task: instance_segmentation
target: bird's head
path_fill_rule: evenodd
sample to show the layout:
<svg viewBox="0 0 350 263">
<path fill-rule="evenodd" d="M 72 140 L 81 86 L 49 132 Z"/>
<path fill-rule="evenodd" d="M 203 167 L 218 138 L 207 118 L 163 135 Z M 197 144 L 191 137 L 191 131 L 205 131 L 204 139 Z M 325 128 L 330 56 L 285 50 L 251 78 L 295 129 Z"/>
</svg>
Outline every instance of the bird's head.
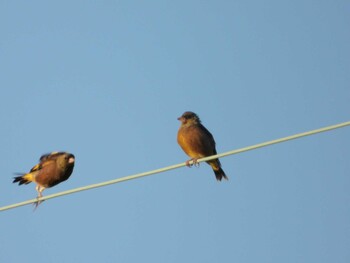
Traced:
<svg viewBox="0 0 350 263">
<path fill-rule="evenodd" d="M 69 153 L 65 153 L 65 158 L 68 164 L 74 164 L 75 162 L 75 156 L 73 154 Z"/>
<path fill-rule="evenodd" d="M 74 167 L 75 161 L 75 156 L 73 154 L 66 152 L 58 152 L 56 153 L 57 157 L 56 156 L 58 164 L 58 165 L 64 167 Z"/>
<path fill-rule="evenodd" d="M 188 112 L 184 112 L 178 119 L 182 124 L 196 124 L 201 123 L 200 119 L 197 114 L 194 113 L 194 112 L 186 111 Z"/>
</svg>

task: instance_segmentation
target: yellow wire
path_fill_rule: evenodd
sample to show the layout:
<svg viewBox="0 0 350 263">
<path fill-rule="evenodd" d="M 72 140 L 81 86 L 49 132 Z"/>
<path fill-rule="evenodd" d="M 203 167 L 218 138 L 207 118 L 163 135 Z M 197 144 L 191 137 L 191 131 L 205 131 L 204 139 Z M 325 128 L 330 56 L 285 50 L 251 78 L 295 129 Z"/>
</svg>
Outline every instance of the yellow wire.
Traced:
<svg viewBox="0 0 350 263">
<path fill-rule="evenodd" d="M 70 190 L 64 191 L 58 193 L 45 196 L 38 199 L 37 198 L 6 206 L 0 207 L 0 211 L 4 211 L 29 204 L 54 198 L 78 192 L 92 189 L 118 183 L 143 177 L 175 169 L 186 166 L 186 163 L 182 163 L 173 165 L 158 169 L 147 172 L 140 173 L 104 182 L 76 188 Z M 350 125 L 350 121 L 333 125 L 314 130 L 285 137 L 278 139 L 265 142 L 242 148 L 211 156 L 199 159 L 198 158 L 198 162 L 203 162 L 217 158 L 226 157 L 226 156 L 240 153 L 283 142 L 303 137 L 344 127 Z"/>
</svg>

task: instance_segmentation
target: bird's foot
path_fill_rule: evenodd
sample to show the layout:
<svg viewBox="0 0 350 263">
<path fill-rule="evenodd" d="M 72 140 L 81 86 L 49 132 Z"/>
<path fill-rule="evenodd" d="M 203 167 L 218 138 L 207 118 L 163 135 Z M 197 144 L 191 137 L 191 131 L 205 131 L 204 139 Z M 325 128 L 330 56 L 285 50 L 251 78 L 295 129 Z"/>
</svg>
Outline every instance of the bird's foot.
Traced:
<svg viewBox="0 0 350 263">
<path fill-rule="evenodd" d="M 45 202 L 38 199 L 43 196 L 37 196 L 37 201 L 33 203 L 34 207 L 33 211 L 35 211 L 42 202 Z"/>
<path fill-rule="evenodd" d="M 199 167 L 200 164 L 199 164 L 197 160 L 199 159 L 197 158 L 193 158 L 191 159 L 186 161 L 186 166 L 191 167 L 194 165 L 194 166 Z M 192 162 L 192 163 L 189 162 L 193 161 Z"/>
<path fill-rule="evenodd" d="M 186 166 L 190 168 L 191 168 L 192 164 L 190 163 L 191 159 L 186 161 Z"/>
<path fill-rule="evenodd" d="M 199 161 L 198 163 L 198 158 L 193 158 L 192 161 L 193 159 L 193 164 L 195 167 L 199 167 L 200 165 Z"/>
</svg>

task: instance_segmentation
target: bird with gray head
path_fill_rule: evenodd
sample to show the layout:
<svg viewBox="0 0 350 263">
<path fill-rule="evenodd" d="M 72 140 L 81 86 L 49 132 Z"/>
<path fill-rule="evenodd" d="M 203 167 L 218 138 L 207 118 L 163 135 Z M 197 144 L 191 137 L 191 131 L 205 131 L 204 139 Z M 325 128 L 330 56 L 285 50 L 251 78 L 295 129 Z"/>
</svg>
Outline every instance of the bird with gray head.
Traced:
<svg viewBox="0 0 350 263">
<path fill-rule="evenodd" d="M 216 144 L 213 135 L 201 124 L 201 120 L 196 113 L 189 111 L 183 113 L 178 119 L 181 123 L 177 136 L 177 141 L 180 146 L 183 150 L 191 159 L 185 163 L 190 167 L 190 161 L 192 160 L 195 165 L 198 159 L 217 154 L 216 149 Z M 212 167 L 217 180 L 220 181 L 224 178 L 224 179 L 229 180 L 222 168 L 219 159 L 214 159 L 206 162 Z"/>
</svg>

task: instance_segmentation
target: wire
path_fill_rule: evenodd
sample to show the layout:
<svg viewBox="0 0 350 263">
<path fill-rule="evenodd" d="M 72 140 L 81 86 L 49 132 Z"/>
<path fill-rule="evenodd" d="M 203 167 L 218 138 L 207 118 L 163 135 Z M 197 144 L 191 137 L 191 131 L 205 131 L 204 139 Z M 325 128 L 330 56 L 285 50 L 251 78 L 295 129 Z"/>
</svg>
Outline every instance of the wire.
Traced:
<svg viewBox="0 0 350 263">
<path fill-rule="evenodd" d="M 186 163 L 181 163 L 154 170 L 147 172 L 140 173 L 100 183 L 80 187 L 50 195 L 21 202 L 6 206 L 0 207 L 0 211 L 4 211 L 37 202 L 75 193 L 109 185 L 123 182 L 155 174 L 164 172 L 186 166 Z M 334 125 L 325 127 L 318 129 L 285 137 L 278 139 L 265 142 L 242 148 L 211 156 L 203 158 L 197 160 L 198 163 L 208 161 L 216 158 L 220 158 L 264 147 L 308 136 L 336 129 L 345 127 L 350 125 L 350 121 Z"/>
</svg>

